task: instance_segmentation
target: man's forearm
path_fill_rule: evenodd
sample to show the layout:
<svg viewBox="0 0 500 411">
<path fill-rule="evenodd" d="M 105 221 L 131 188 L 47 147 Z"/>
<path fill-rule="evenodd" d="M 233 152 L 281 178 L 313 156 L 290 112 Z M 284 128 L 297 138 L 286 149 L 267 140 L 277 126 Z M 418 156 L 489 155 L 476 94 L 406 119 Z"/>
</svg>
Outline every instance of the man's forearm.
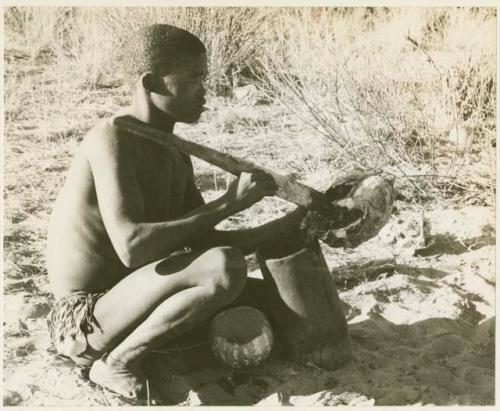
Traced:
<svg viewBox="0 0 500 411">
<path fill-rule="evenodd" d="M 164 222 L 150 223 L 135 223 L 131 229 L 131 233 L 128 238 L 124 253 L 129 266 L 134 267 L 163 258 L 172 252 L 189 244 L 191 239 L 200 233 L 205 232 L 211 229 L 221 221 L 230 216 L 240 211 L 241 207 L 235 203 L 229 201 L 223 196 L 213 201 L 203 205 L 176 220 Z"/>
<path fill-rule="evenodd" d="M 226 231 L 216 230 L 209 230 L 205 233 L 201 234 L 192 244 L 194 248 L 208 248 L 218 246 L 231 246 L 239 248 L 246 254 L 253 252 L 262 244 L 274 237 L 278 237 L 284 234 L 292 227 L 299 224 L 304 216 L 307 210 L 298 207 L 297 209 L 278 219 L 254 228 L 247 229 Z"/>
</svg>

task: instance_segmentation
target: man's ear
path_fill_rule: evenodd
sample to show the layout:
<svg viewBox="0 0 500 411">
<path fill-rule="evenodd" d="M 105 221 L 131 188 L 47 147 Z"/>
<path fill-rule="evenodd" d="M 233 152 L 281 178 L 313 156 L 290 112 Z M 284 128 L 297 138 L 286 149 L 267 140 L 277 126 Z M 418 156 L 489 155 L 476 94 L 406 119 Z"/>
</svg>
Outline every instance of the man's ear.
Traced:
<svg viewBox="0 0 500 411">
<path fill-rule="evenodd" d="M 155 83 L 154 74 L 150 72 L 145 72 L 141 77 L 141 81 L 140 79 L 143 88 L 148 92 L 155 92 Z"/>
<path fill-rule="evenodd" d="M 170 82 L 168 79 L 163 79 L 159 76 L 151 72 L 146 72 L 141 76 L 141 80 L 142 86 L 146 92 L 159 94 L 165 96 L 172 94 L 169 88 Z"/>
</svg>

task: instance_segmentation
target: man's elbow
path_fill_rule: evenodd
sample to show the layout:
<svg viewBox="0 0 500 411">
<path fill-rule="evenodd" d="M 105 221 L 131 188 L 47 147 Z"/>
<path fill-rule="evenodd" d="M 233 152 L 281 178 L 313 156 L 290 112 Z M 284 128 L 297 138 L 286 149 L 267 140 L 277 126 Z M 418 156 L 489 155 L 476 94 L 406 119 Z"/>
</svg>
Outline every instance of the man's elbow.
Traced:
<svg viewBox="0 0 500 411">
<path fill-rule="evenodd" d="M 130 268 L 134 268 L 140 265 L 139 259 L 136 252 L 131 248 L 124 245 L 123 245 L 117 249 L 117 254 L 121 262 L 125 267 Z"/>
<path fill-rule="evenodd" d="M 132 250 L 128 249 L 122 249 L 118 252 L 117 253 L 119 258 L 123 265 L 128 268 L 133 268 L 137 267 L 141 265 L 138 260 L 139 260 Z"/>
<path fill-rule="evenodd" d="M 140 251 L 140 241 L 138 237 L 137 228 L 132 228 L 129 232 L 122 236 L 117 247 L 116 248 L 117 254 L 121 261 L 124 266 L 128 268 L 135 268 L 143 264 L 143 257 Z"/>
</svg>

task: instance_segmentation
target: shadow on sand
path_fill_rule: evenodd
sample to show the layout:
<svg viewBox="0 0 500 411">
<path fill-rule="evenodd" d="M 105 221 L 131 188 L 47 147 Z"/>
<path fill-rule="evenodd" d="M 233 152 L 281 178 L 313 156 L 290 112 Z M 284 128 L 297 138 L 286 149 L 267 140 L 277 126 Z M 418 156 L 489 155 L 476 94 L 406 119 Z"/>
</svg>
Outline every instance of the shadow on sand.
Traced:
<svg viewBox="0 0 500 411">
<path fill-rule="evenodd" d="M 176 341 L 170 344 L 171 351 L 151 355 L 148 359 L 146 368 L 151 384 L 160 394 L 166 404 L 207 405 L 252 405 L 266 399 L 268 405 L 338 405 L 347 403 L 345 399 L 355 395 L 374 399 L 377 405 L 433 404 L 438 405 L 462 404 L 475 405 L 494 404 L 494 317 L 476 327 L 468 325 L 459 319 L 433 318 L 407 325 L 398 325 L 388 321 L 374 311 L 367 320 L 349 326 L 353 350 L 353 359 L 347 365 L 335 371 L 328 371 L 292 363 L 287 361 L 278 341 L 270 360 L 261 366 L 239 370 L 225 368 L 213 359 L 207 341 L 207 328 L 187 336 L 177 347 L 198 344 L 195 348 L 176 350 Z M 243 299 L 240 305 L 253 305 L 265 310 L 263 306 Z"/>
<path fill-rule="evenodd" d="M 496 244 L 495 228 L 488 224 L 482 227 L 481 231 L 481 235 L 471 238 L 460 240 L 456 237 L 449 234 L 437 234 L 428 238 L 429 245 L 425 248 L 416 251 L 416 255 L 424 257 L 440 254 L 453 254 L 458 255 L 468 252 L 472 250 L 476 250 L 482 247 Z"/>
</svg>

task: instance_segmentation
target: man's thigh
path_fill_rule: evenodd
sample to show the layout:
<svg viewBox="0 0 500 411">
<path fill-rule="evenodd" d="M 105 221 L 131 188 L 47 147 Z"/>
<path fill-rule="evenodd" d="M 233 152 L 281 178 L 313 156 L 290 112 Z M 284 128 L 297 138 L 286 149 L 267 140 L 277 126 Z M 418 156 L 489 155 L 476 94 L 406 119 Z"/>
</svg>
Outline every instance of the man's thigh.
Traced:
<svg viewBox="0 0 500 411">
<path fill-rule="evenodd" d="M 93 314 L 101 328 L 86 336 L 92 348 L 98 351 L 107 350 L 117 344 L 143 321 L 158 305 L 171 296 L 185 289 L 204 284 L 208 280 L 207 269 L 210 265 L 210 253 L 195 252 L 177 255 L 146 265 L 126 276 L 96 302 Z"/>
<path fill-rule="evenodd" d="M 222 307 L 216 312 L 201 322 L 194 328 L 182 335 L 166 342 L 161 349 L 173 349 L 181 347 L 185 347 L 195 345 L 207 341 L 210 331 L 210 327 L 215 316 L 225 310 L 242 306 L 249 306 L 260 310 L 265 313 L 268 319 L 272 322 L 271 311 L 271 302 L 266 292 L 266 285 L 264 280 L 255 278 L 247 278 L 246 286 L 237 298 L 230 304 Z"/>
</svg>

